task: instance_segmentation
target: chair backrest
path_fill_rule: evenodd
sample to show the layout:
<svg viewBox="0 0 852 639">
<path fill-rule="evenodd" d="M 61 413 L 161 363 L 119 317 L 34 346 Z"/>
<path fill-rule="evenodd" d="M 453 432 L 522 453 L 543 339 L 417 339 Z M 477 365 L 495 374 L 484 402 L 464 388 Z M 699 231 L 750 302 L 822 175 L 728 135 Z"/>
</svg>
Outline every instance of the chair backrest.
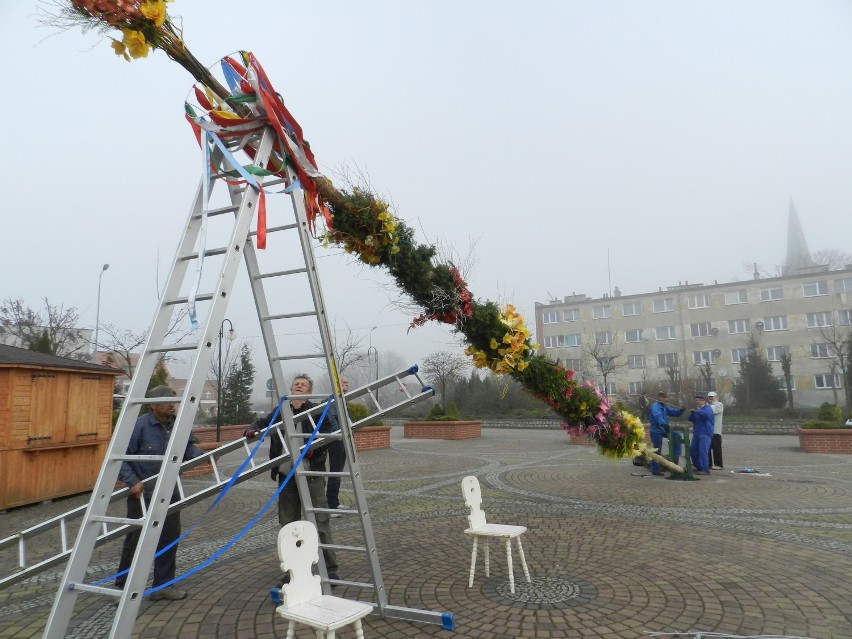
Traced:
<svg viewBox="0 0 852 639">
<path fill-rule="evenodd" d="M 474 476 L 467 476 L 462 481 L 462 488 L 466 504 L 470 509 L 470 513 L 468 516 L 469 527 L 472 529 L 480 528 L 486 524 L 486 517 L 481 508 L 482 500 L 480 485 L 478 479 Z"/>
<path fill-rule="evenodd" d="M 313 575 L 312 568 L 319 560 L 318 549 L 318 536 L 316 528 L 310 521 L 295 521 L 283 527 L 278 534 L 278 551 L 281 570 L 285 573 L 289 573 L 290 581 L 282 586 L 282 605 L 286 608 L 312 599 L 322 594 L 320 575 Z"/>
</svg>

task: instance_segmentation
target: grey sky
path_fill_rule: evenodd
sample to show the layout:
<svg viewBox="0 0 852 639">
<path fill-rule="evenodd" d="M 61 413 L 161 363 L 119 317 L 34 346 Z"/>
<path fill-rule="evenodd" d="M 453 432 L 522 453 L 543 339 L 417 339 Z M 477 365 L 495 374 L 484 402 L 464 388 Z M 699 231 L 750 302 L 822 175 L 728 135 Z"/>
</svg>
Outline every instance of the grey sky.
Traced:
<svg viewBox="0 0 852 639">
<path fill-rule="evenodd" d="M 324 171 L 358 166 L 396 206 L 398 215 L 420 231 L 420 240 L 452 245 L 464 258 L 475 243 L 468 282 L 476 297 L 514 303 L 532 324 L 534 302 L 574 292 L 600 296 L 616 285 L 627 295 L 678 283 L 750 278 L 743 264 L 757 262 L 769 274 L 783 261 L 789 199 L 793 197 L 811 249 L 852 248 L 852 3 L 842 1 L 590 2 L 415 2 L 320 0 L 315 2 L 175 0 L 169 13 L 183 17 L 186 43 L 208 65 L 240 47 L 254 52 L 301 125 Z M 83 325 L 94 325 L 98 278 L 103 262 L 112 265 L 103 277 L 101 321 L 139 330 L 146 327 L 154 313 L 158 254 L 160 281 L 167 272 L 199 178 L 199 150 L 181 109 L 192 78 L 160 52 L 129 64 L 115 57 L 107 42 L 75 31 L 55 35 L 35 25 L 33 0 L 0 4 L 0 37 L 6 46 L 8 70 L 2 110 L 4 116 L 3 297 L 22 297 L 33 306 L 43 297 L 79 308 Z M 325 296 L 333 316 L 365 336 L 374 325 L 373 345 L 400 353 L 411 364 L 455 341 L 446 327 L 426 327 L 405 334 L 411 317 L 394 309 L 383 273 L 354 265 L 337 251 L 318 249 Z M 254 311 L 243 291 L 227 312 L 240 334 L 260 350 Z"/>
</svg>

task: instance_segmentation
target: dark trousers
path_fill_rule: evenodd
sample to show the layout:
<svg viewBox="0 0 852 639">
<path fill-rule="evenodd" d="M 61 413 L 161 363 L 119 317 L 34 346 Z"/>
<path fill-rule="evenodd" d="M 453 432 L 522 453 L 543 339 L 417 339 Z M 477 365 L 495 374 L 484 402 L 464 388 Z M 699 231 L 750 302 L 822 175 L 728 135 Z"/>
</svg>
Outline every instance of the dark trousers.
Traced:
<svg viewBox="0 0 852 639">
<path fill-rule="evenodd" d="M 664 436 L 661 430 L 651 429 L 650 434 L 654 450 L 657 454 L 665 456 L 662 451 L 663 447 L 663 442 Z M 679 433 L 674 432 L 669 435 L 673 438 L 674 444 L 674 457 L 673 461 L 677 464 L 682 452 L 682 448 L 683 436 Z M 660 465 L 653 461 L 650 464 L 650 468 L 653 473 L 661 472 Z"/>
<path fill-rule="evenodd" d="M 331 472 L 341 472 L 345 466 L 346 460 L 346 455 L 345 448 L 342 441 L 334 441 L 327 446 L 329 470 Z M 336 509 L 339 505 L 339 495 L 341 480 L 339 477 L 329 477 L 327 481 L 326 495 L 329 508 Z"/>
<path fill-rule="evenodd" d="M 278 506 L 278 513 L 279 523 L 282 527 L 292 522 L 303 519 L 302 506 L 297 487 L 295 477 L 291 479 L 279 495 Z M 325 483 L 322 477 L 307 477 L 311 501 L 316 508 L 328 508 L 325 496 Z M 330 517 L 328 513 L 315 513 L 316 525 L 320 544 L 327 545 L 333 544 L 330 528 Z M 338 566 L 335 551 L 323 547 L 323 552 L 327 573 L 331 576 L 337 574 Z M 285 477 L 279 474 L 278 481 L 280 485 Z"/>
<path fill-rule="evenodd" d="M 158 586 L 174 579 L 176 574 L 177 543 L 170 549 L 154 559 L 154 573 L 153 586 Z M 180 511 L 166 515 L 161 531 L 157 547 L 158 552 L 178 538 L 181 532 Z M 141 530 L 137 528 L 125 536 L 118 569 L 120 573 L 130 568 L 141 533 Z M 127 499 L 127 518 L 137 519 L 142 517 L 142 508 L 140 499 L 132 496 Z M 128 575 L 124 574 L 116 578 L 115 585 L 120 588 L 124 587 Z M 150 508 L 150 497 L 145 496 L 146 506 Z"/>
<path fill-rule="evenodd" d="M 710 456 L 710 465 L 713 466 L 723 467 L 722 446 L 722 434 L 714 434 L 711 441 Z"/>
</svg>

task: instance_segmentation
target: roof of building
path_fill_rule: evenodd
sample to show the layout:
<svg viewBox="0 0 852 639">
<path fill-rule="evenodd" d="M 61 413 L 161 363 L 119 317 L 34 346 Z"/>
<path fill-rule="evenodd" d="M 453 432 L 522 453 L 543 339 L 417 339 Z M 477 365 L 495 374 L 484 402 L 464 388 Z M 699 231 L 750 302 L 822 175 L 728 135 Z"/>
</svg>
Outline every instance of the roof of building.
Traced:
<svg viewBox="0 0 852 639">
<path fill-rule="evenodd" d="M 20 366 L 31 367 L 42 367 L 83 370 L 114 375 L 121 374 L 121 372 L 113 368 L 98 365 L 92 363 L 11 346 L 0 344 L 0 367 Z"/>
</svg>

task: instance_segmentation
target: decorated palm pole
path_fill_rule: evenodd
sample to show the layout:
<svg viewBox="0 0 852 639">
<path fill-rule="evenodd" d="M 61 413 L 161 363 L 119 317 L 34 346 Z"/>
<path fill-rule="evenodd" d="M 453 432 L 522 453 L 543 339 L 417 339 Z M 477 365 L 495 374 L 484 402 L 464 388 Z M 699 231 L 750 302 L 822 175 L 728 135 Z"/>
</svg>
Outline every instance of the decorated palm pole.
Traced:
<svg viewBox="0 0 852 639">
<path fill-rule="evenodd" d="M 683 468 L 656 454 L 646 445 L 643 425 L 635 415 L 615 406 L 589 382 L 576 381 L 574 372 L 539 354 L 522 316 L 510 304 L 502 307 L 491 301 L 475 299 L 455 265 L 437 261 L 435 247 L 416 243 L 412 228 L 392 214 L 387 203 L 366 188 L 337 189 L 319 170 L 300 128 L 254 55 L 246 51 L 222 59 L 216 68 L 223 80 L 193 57 L 168 13 L 165 0 L 66 0 L 45 20 L 54 26 L 101 30 L 111 38 L 114 53 L 127 60 L 146 57 L 152 49 L 160 49 L 188 71 L 196 81 L 186 106 L 186 115 L 195 130 L 224 138 L 271 125 L 276 130 L 278 166 L 270 163 L 269 174 L 287 178 L 286 165 L 294 167 L 304 196 L 311 232 L 325 245 L 337 245 L 369 266 L 387 269 L 399 287 L 423 312 L 412 320 L 412 328 L 433 320 L 450 325 L 467 343 L 466 353 L 477 367 L 512 377 L 562 418 L 564 430 L 573 435 L 591 437 L 600 453 L 615 459 L 643 455 L 678 473 Z M 265 246 L 265 223 L 259 210 L 257 241 L 259 249 Z M 253 157 L 253 148 L 244 150 Z"/>
</svg>

